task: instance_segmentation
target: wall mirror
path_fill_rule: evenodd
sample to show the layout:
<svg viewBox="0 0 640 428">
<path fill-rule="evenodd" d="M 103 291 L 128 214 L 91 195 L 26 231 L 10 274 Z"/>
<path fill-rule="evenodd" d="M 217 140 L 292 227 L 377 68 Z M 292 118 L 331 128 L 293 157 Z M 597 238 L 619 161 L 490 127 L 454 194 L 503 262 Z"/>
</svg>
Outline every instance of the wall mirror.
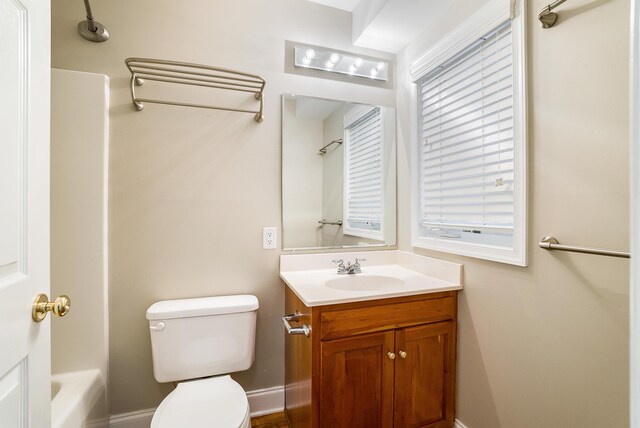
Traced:
<svg viewBox="0 0 640 428">
<path fill-rule="evenodd" d="M 394 246 L 396 242 L 396 181 L 395 108 L 294 95 L 282 95 L 282 227 L 283 249 L 290 250 L 333 248 Z"/>
</svg>

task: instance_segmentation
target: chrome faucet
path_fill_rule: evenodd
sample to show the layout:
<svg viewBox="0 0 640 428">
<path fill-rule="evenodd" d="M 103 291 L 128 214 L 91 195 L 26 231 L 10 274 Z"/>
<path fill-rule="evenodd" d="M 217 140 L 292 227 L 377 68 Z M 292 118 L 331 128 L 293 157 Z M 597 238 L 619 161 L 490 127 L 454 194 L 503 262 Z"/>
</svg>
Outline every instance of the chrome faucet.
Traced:
<svg viewBox="0 0 640 428">
<path fill-rule="evenodd" d="M 360 262 L 362 261 L 366 261 L 366 259 L 360 259 L 356 258 L 354 263 L 348 262 L 345 267 L 343 259 L 333 260 L 333 262 L 338 264 L 338 268 L 337 273 L 340 275 L 351 274 L 355 274 L 362 273 Z"/>
</svg>

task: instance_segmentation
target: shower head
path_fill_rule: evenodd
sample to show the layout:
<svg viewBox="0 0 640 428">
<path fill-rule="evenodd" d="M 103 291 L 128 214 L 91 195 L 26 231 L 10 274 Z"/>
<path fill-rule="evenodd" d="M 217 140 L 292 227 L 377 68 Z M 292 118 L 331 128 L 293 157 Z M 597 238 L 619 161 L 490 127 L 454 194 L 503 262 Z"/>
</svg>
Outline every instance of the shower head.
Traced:
<svg viewBox="0 0 640 428">
<path fill-rule="evenodd" d="M 79 32 L 82 37 L 90 41 L 95 42 L 103 42 L 109 39 L 109 33 L 107 29 L 101 24 L 99 22 L 95 21 L 92 13 L 90 4 L 88 0 L 84 0 L 85 7 L 86 11 L 86 20 L 80 22 L 77 27 Z"/>
</svg>

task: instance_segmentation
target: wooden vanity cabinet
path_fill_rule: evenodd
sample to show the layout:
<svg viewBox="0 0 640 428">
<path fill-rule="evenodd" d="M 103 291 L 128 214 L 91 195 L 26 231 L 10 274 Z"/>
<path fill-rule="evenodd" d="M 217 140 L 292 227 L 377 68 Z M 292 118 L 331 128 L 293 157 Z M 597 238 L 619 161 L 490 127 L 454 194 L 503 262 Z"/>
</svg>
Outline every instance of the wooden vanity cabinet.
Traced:
<svg viewBox="0 0 640 428">
<path fill-rule="evenodd" d="M 322 343 L 320 391 L 320 426 L 333 427 L 393 427 L 393 388 L 388 387 L 393 384 L 394 374 L 394 361 L 385 356 L 389 349 L 393 349 L 394 341 L 393 331 L 389 331 L 327 341 Z"/>
<path fill-rule="evenodd" d="M 307 308 L 287 286 L 285 305 L 286 314 L 301 313 L 299 321 L 291 323 L 293 327 L 305 324 L 311 327 L 311 335 L 285 335 L 285 409 L 291 428 L 316 428 L 343 427 L 356 428 L 427 427 L 431 428 L 454 427 L 455 397 L 457 291 L 453 291 L 371 301 L 321 306 Z"/>
</svg>

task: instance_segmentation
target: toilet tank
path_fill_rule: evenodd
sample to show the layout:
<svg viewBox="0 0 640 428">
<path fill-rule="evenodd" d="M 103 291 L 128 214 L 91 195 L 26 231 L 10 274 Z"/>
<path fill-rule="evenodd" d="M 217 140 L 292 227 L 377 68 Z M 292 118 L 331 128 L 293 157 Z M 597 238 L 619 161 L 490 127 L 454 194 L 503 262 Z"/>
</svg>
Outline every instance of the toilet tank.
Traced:
<svg viewBox="0 0 640 428">
<path fill-rule="evenodd" d="M 259 306 L 257 298 L 251 295 L 235 295 L 163 301 L 153 304 L 147 311 L 146 315 L 150 329 L 154 376 L 158 382 L 168 382 L 205 377 L 245 370 L 249 369 L 254 360 L 256 320 L 257 310 Z"/>
</svg>

